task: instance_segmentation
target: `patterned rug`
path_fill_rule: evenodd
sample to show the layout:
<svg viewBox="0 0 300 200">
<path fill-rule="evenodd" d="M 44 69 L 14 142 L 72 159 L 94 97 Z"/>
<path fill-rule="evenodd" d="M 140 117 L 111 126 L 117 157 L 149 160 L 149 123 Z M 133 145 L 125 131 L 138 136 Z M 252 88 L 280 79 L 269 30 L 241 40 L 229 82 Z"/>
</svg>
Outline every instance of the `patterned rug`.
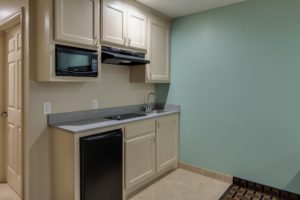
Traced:
<svg viewBox="0 0 300 200">
<path fill-rule="evenodd" d="M 284 199 L 272 196 L 264 193 L 249 189 L 236 185 L 231 185 L 228 189 L 223 195 L 220 199 L 221 200 L 284 200 Z"/>
</svg>

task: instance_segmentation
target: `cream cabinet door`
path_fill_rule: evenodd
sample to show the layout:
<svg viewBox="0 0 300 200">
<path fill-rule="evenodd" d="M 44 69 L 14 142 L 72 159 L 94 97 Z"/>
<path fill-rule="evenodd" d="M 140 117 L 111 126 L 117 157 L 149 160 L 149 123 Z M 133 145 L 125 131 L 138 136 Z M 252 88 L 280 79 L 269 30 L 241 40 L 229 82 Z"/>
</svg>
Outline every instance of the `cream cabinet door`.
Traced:
<svg viewBox="0 0 300 200">
<path fill-rule="evenodd" d="M 150 63 L 147 67 L 147 72 L 148 82 L 169 82 L 170 79 L 169 74 L 169 41 L 170 25 L 166 24 L 161 21 L 151 18 L 149 19 L 148 28 L 148 53 L 147 57 L 150 59 Z"/>
<path fill-rule="evenodd" d="M 157 129 L 156 130 L 156 146 L 157 150 L 156 161 L 156 167 L 158 172 L 159 172 L 174 164 L 179 161 L 178 160 L 178 119 L 177 115 L 171 115 L 173 116 L 168 116 L 160 118 L 156 122 Z"/>
<path fill-rule="evenodd" d="M 125 36 L 126 38 L 126 8 L 119 2 L 114 1 L 110 0 L 103 0 L 102 11 L 102 41 L 121 45 L 125 45 L 126 41 Z"/>
<path fill-rule="evenodd" d="M 55 0 L 55 39 L 61 41 L 74 43 L 93 46 L 98 46 L 99 41 L 100 11 L 100 4 L 99 0 Z"/>
<path fill-rule="evenodd" d="M 128 40 L 128 46 L 131 47 L 147 50 L 147 16 L 137 11 L 132 9 L 128 9 L 127 16 L 127 20 Z"/>
<path fill-rule="evenodd" d="M 126 190 L 149 178 L 155 174 L 155 133 L 151 133 L 146 135 L 138 137 L 125 141 L 125 184 Z"/>
</svg>

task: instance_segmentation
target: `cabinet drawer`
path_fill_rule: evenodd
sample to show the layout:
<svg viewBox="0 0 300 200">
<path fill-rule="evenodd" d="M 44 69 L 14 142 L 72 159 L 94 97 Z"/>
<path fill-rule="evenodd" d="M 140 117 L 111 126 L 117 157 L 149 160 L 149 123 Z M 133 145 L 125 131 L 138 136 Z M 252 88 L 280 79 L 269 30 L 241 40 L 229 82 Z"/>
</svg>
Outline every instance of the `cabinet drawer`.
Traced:
<svg viewBox="0 0 300 200">
<path fill-rule="evenodd" d="M 155 120 L 143 120 L 145 121 L 140 121 L 129 124 L 125 126 L 125 138 L 128 139 L 138 136 L 148 133 L 155 132 Z"/>
</svg>

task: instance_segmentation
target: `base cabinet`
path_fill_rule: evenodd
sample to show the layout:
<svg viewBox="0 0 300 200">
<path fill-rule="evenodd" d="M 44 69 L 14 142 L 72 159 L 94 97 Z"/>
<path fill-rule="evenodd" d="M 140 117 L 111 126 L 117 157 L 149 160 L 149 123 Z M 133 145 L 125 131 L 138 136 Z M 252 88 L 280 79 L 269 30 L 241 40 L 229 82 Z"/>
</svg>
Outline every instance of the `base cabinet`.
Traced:
<svg viewBox="0 0 300 200">
<path fill-rule="evenodd" d="M 166 117 L 160 118 L 156 120 L 156 142 L 156 148 L 157 152 L 156 161 L 156 168 L 158 172 L 159 172 L 178 162 L 178 120 L 176 116 L 168 116 Z"/>
<path fill-rule="evenodd" d="M 135 122 L 125 126 L 125 189 L 130 192 L 140 187 L 141 187 L 161 174 L 167 171 L 178 163 L 178 115 L 175 114 L 157 118 L 154 120 L 147 120 Z"/>
<path fill-rule="evenodd" d="M 170 114 L 170 115 L 127 123 L 105 128 L 92 130 L 75 134 L 70 132 L 55 128 L 51 130 L 51 195 L 53 200 L 81 200 L 82 191 L 89 191 L 94 184 L 101 179 L 100 176 L 110 181 L 104 181 L 105 189 L 114 188 L 116 193 L 122 189 L 123 200 L 129 197 L 144 186 L 157 178 L 162 176 L 169 171 L 178 167 L 178 126 L 179 114 Z M 118 140 L 104 137 L 107 132 L 115 131 L 122 130 L 123 134 L 118 134 Z M 123 183 L 119 188 L 115 187 L 110 176 L 117 176 L 117 183 Z M 97 194 L 102 188 L 98 190 L 94 188 L 92 188 Z M 117 162 L 111 157 L 117 155 Z M 88 187 L 84 190 L 82 186 Z M 107 175 L 103 171 L 107 171 Z M 84 173 L 84 177 L 80 176 Z M 116 155 L 115 150 L 118 150 Z"/>
</svg>

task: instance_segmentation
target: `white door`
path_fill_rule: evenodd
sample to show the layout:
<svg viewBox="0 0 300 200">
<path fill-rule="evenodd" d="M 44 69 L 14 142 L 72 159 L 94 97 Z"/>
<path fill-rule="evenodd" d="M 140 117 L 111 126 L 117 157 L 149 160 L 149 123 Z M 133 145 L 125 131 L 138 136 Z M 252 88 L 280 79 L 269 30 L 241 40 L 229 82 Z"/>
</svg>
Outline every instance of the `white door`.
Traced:
<svg viewBox="0 0 300 200">
<path fill-rule="evenodd" d="M 8 114 L 7 123 L 7 182 L 20 196 L 22 191 L 21 187 L 22 183 L 22 146 L 22 77 L 21 48 L 22 43 L 21 39 L 21 35 L 20 26 L 18 25 L 7 32 L 6 38 L 7 50 L 7 88 L 7 99 L 6 101 Z"/>
<path fill-rule="evenodd" d="M 5 100 L 4 85 L 4 68 L 5 68 L 3 64 L 6 64 L 2 61 L 5 60 L 3 56 L 4 56 L 2 52 L 4 49 L 2 48 L 5 48 L 4 44 L 5 44 L 4 40 L 3 35 L 4 34 L 0 33 L 0 78 L 0 115 L 1 113 L 0 120 L 0 182 L 5 182 L 5 173 L 6 169 L 5 164 L 5 144 L 4 125 L 6 117 L 6 108 L 4 104 Z"/>
<path fill-rule="evenodd" d="M 99 0 L 55 0 L 55 39 L 57 40 L 74 43 L 93 46 L 97 46 L 99 42 L 99 35 L 100 15 L 99 17 L 100 7 Z"/>
<path fill-rule="evenodd" d="M 128 45 L 131 47 L 133 47 L 141 49 L 147 49 L 147 17 L 143 14 L 137 11 L 132 9 L 128 9 L 128 16 L 127 14 L 128 22 Z"/>
<path fill-rule="evenodd" d="M 126 8 L 119 2 L 108 0 L 103 0 L 102 11 L 102 41 L 115 44 L 124 45 L 127 43 L 126 36 Z"/>
<path fill-rule="evenodd" d="M 148 56 L 150 60 L 150 64 L 147 66 L 148 80 L 154 82 L 169 82 L 169 29 L 170 29 L 169 25 L 162 22 L 158 20 L 152 18 L 149 20 L 148 33 Z"/>
</svg>

